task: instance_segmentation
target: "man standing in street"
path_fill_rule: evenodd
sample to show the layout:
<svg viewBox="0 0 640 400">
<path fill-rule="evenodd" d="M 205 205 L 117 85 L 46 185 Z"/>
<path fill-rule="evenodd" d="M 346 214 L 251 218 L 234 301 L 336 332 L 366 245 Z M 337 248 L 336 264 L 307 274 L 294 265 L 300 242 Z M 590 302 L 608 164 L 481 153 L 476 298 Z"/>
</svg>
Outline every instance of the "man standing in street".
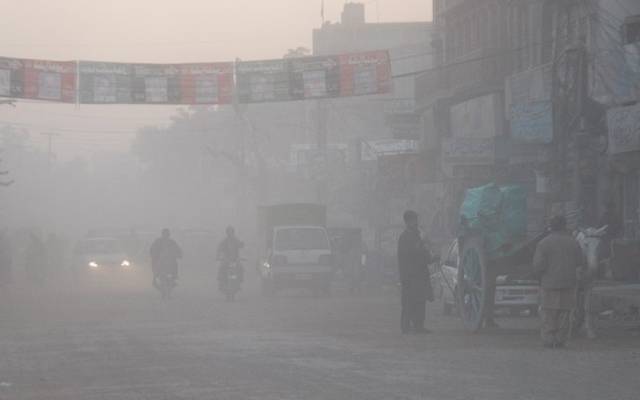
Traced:
<svg viewBox="0 0 640 400">
<path fill-rule="evenodd" d="M 414 333 L 430 333 L 424 326 L 426 301 L 431 300 L 433 296 L 428 266 L 430 262 L 430 254 L 420 234 L 418 218 L 418 214 L 413 211 L 406 211 L 403 216 L 406 228 L 399 238 L 398 245 L 398 261 L 401 290 L 402 311 L 401 318 L 401 329 L 403 334 Z"/>
<path fill-rule="evenodd" d="M 544 346 L 550 348 L 557 348 L 564 347 L 570 332 L 572 313 L 576 306 L 576 295 L 578 270 L 584 267 L 584 258 L 579 245 L 566 228 L 566 219 L 561 216 L 556 216 L 551 221 L 551 233 L 537 245 L 534 260 L 534 269 L 541 278 L 541 297 L 542 315 L 541 336 Z"/>
</svg>

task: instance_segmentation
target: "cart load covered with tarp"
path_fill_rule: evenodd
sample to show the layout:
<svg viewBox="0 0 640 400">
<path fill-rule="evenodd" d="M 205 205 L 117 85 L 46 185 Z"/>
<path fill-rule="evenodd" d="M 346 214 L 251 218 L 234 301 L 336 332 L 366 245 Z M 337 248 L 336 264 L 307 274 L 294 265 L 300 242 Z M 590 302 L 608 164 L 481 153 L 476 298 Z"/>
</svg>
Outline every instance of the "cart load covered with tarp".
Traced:
<svg viewBox="0 0 640 400">
<path fill-rule="evenodd" d="M 489 184 L 484 186 L 467 190 L 460 212 L 460 227 L 458 238 L 460 253 L 458 270 L 457 301 L 461 317 L 469 330 L 476 331 L 481 328 L 485 319 L 493 311 L 495 280 L 498 275 L 518 275 L 530 269 L 536 245 L 545 234 L 532 238 L 527 238 L 527 198 L 525 189 L 519 186 L 499 186 L 495 184 Z"/>
<path fill-rule="evenodd" d="M 527 229 L 527 202 L 525 190 L 519 186 L 506 186 L 500 187 L 493 183 L 484 186 L 467 190 L 460 212 L 463 228 L 481 235 L 484 239 L 486 251 L 494 254 L 506 252 L 514 246 L 526 239 Z"/>
</svg>

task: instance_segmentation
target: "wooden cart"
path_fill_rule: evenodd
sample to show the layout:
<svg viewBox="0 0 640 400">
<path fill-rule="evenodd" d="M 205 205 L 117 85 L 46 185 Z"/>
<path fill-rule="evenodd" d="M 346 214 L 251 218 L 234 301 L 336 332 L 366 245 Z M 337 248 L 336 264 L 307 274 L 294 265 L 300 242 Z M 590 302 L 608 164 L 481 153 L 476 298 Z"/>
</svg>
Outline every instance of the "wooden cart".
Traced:
<svg viewBox="0 0 640 400">
<path fill-rule="evenodd" d="M 457 301 L 459 312 L 466 329 L 472 332 L 476 332 L 481 329 L 488 316 L 492 316 L 495 299 L 495 287 L 496 277 L 500 275 L 518 275 L 524 277 L 532 277 L 531 267 L 536 246 L 545 234 L 504 247 L 498 250 L 488 251 L 486 247 L 486 241 L 481 232 L 469 231 L 459 237 L 460 253 L 458 270 Z"/>
</svg>

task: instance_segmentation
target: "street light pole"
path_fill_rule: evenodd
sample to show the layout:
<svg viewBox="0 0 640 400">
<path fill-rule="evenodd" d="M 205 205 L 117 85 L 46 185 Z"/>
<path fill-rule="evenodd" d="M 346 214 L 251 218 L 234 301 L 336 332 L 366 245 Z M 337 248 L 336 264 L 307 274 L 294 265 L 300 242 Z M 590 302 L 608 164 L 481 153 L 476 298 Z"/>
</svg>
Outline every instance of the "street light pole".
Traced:
<svg viewBox="0 0 640 400">
<path fill-rule="evenodd" d="M 57 136 L 60 136 L 60 134 L 51 132 L 44 132 L 40 134 L 47 137 L 48 137 L 48 164 L 49 168 L 51 167 L 53 156 L 53 138 Z"/>
</svg>

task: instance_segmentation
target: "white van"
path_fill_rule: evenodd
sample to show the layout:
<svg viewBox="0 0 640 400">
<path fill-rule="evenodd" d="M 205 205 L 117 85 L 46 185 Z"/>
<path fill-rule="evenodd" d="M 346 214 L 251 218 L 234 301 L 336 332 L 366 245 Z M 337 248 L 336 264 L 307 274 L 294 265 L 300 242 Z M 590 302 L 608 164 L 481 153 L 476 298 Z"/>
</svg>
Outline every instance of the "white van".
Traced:
<svg viewBox="0 0 640 400">
<path fill-rule="evenodd" d="M 320 226 L 278 226 L 273 228 L 273 237 L 267 260 L 263 264 L 261 270 L 264 290 L 272 294 L 278 290 L 286 288 L 308 288 L 318 292 L 329 293 L 333 271 L 333 257 L 328 234 L 325 228 Z"/>
</svg>

